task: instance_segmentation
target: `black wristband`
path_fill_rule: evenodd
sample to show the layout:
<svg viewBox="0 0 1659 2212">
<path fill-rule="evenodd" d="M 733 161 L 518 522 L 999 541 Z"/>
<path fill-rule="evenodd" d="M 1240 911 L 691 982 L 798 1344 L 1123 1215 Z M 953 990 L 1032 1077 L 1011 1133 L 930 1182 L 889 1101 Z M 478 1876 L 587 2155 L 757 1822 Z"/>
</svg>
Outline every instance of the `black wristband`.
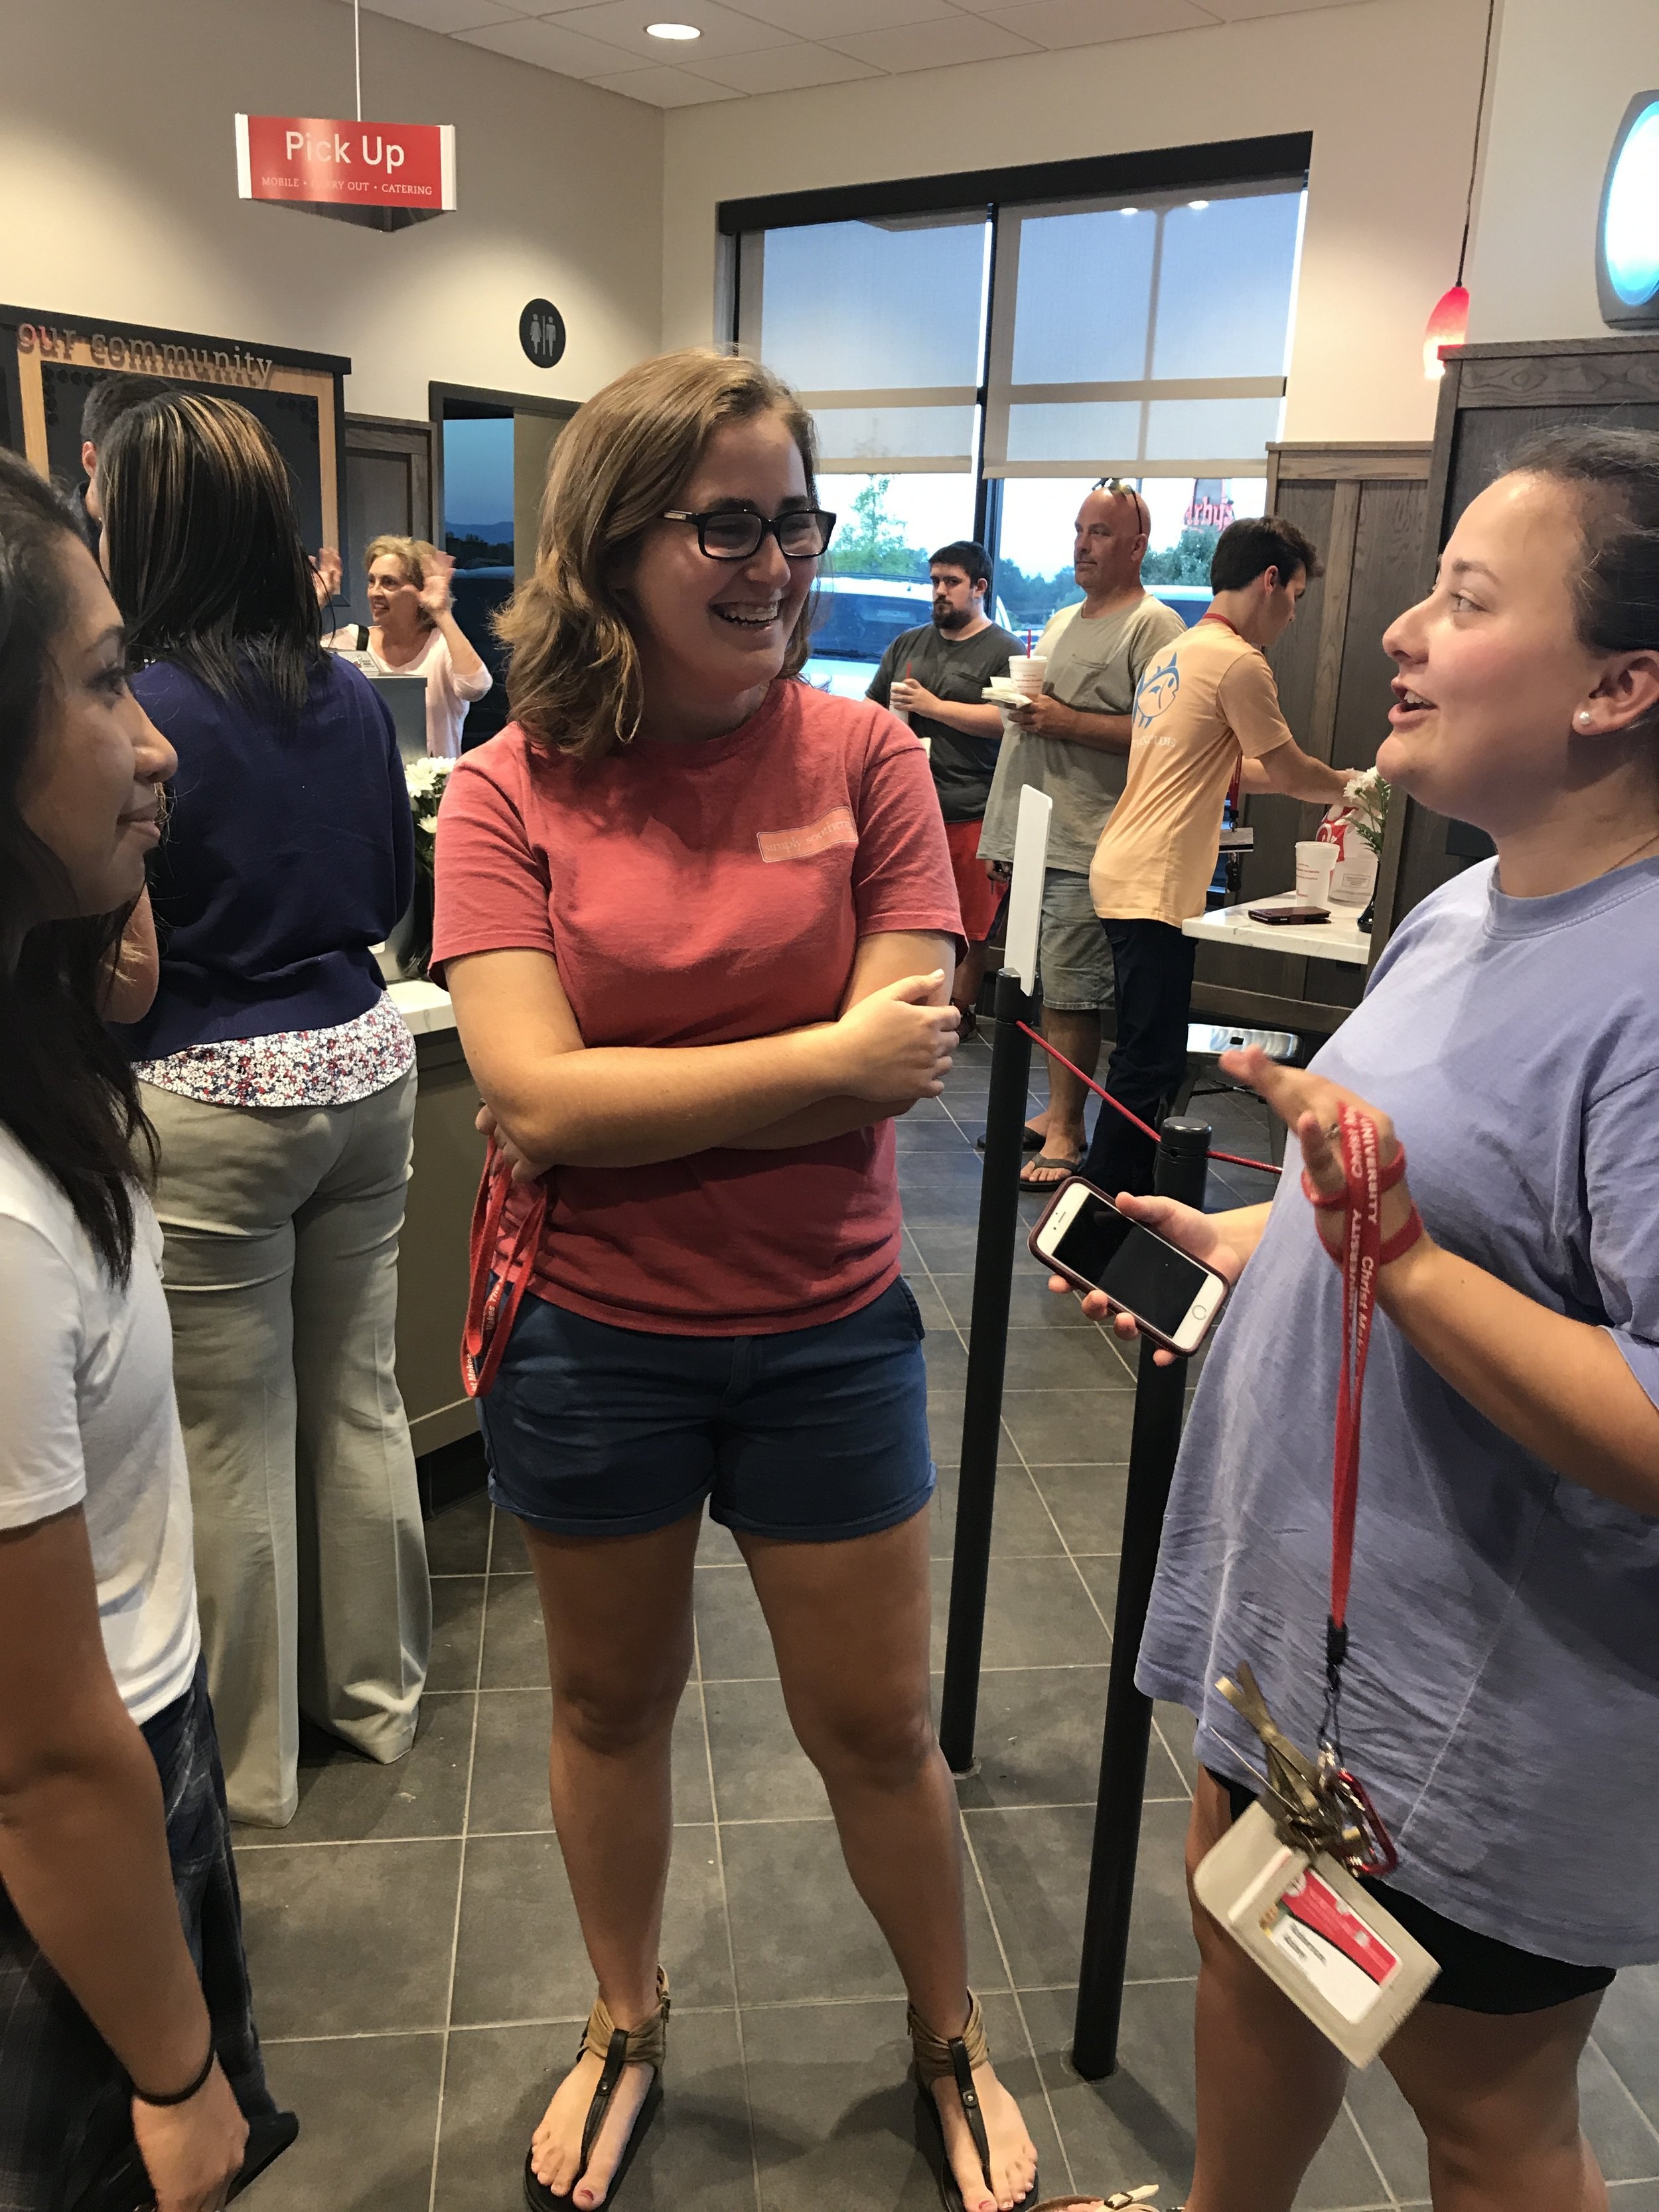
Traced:
<svg viewBox="0 0 1659 2212">
<path fill-rule="evenodd" d="M 205 2085 L 216 2063 L 216 2051 L 210 2035 L 206 2057 L 198 2073 L 186 2087 L 175 2092 L 163 2094 L 145 2093 L 134 2083 L 131 2084 L 132 2095 L 137 2101 L 149 2106 L 161 2108 L 177 2107 L 191 2100 Z"/>
</svg>

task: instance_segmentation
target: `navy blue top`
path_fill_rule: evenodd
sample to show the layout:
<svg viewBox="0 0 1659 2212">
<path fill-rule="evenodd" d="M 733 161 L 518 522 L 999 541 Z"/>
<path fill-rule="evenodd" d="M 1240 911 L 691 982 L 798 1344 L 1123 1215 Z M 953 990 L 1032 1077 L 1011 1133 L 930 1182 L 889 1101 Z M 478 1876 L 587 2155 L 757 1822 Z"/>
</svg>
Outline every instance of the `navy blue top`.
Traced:
<svg viewBox="0 0 1659 2212">
<path fill-rule="evenodd" d="M 390 712 L 356 669 L 325 652 L 301 719 L 285 727 L 277 710 L 222 698 L 170 662 L 156 662 L 134 678 L 134 694 L 179 754 L 167 830 L 149 866 L 161 951 L 160 989 L 148 1015 L 118 1031 L 134 1060 L 161 1058 L 191 1046 L 338 1025 L 367 1012 L 384 988 L 370 945 L 384 939 L 409 905 L 414 878 L 413 830 L 403 769 Z"/>
</svg>

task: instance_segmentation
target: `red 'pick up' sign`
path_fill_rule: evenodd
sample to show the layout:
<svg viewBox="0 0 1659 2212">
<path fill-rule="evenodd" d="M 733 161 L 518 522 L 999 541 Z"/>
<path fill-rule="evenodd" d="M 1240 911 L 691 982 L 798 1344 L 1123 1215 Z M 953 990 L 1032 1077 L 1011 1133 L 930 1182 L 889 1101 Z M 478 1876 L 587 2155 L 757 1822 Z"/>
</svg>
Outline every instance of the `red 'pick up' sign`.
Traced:
<svg viewBox="0 0 1659 2212">
<path fill-rule="evenodd" d="M 454 126 L 236 114 L 235 119 L 239 192 L 243 198 L 326 205 L 405 209 L 435 212 L 456 208 Z"/>
</svg>

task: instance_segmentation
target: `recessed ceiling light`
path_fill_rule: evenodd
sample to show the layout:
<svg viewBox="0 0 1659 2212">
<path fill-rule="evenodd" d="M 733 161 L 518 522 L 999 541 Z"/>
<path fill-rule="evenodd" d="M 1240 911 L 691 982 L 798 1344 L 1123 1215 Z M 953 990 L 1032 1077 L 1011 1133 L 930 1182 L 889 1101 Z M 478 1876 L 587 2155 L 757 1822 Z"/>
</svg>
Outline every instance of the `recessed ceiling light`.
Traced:
<svg viewBox="0 0 1659 2212">
<path fill-rule="evenodd" d="M 1138 208 L 1132 206 L 1126 206 L 1120 210 L 1121 215 L 1126 217 L 1131 217 L 1138 215 L 1139 211 Z"/>
<path fill-rule="evenodd" d="M 658 39 L 671 41 L 690 41 L 698 39 L 702 34 L 699 27 L 688 24 L 669 21 L 650 23 L 646 27 L 647 34 Z"/>
<path fill-rule="evenodd" d="M 1189 209 L 1194 211 L 1203 211 L 1210 206 L 1210 202 L 1205 199 L 1195 199 L 1187 204 Z"/>
</svg>

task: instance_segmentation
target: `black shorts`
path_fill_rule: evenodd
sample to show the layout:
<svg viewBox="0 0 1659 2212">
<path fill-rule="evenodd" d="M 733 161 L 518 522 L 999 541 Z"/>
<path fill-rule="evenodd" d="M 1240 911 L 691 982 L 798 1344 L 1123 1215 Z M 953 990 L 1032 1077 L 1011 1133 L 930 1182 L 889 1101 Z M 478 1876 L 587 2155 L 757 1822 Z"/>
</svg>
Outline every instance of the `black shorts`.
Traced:
<svg viewBox="0 0 1659 2212">
<path fill-rule="evenodd" d="M 1422 2001 L 1489 2014 L 1517 2014 L 1540 2011 L 1606 1989 L 1614 1979 L 1615 1969 L 1580 1966 L 1535 1954 L 1468 1929 L 1385 1883 L 1364 1878 L 1363 1885 L 1435 1959 L 1442 1970 Z M 1229 1797 L 1233 1821 L 1238 1820 L 1257 1798 L 1248 1787 L 1206 1769 Z"/>
</svg>

